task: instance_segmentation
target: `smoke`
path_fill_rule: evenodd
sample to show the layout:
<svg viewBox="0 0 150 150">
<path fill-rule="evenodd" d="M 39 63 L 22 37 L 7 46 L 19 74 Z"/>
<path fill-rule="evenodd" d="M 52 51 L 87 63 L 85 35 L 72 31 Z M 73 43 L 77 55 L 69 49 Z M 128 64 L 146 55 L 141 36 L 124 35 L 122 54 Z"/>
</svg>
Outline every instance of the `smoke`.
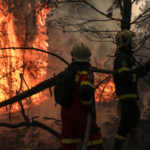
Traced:
<svg viewBox="0 0 150 150">
<path fill-rule="evenodd" d="M 81 42 L 85 43 L 90 49 L 92 54 L 91 59 L 91 64 L 94 66 L 98 66 L 97 60 L 104 61 L 105 59 L 104 68 L 107 69 L 112 69 L 114 59 L 109 57 L 105 57 L 108 55 L 113 55 L 115 51 L 115 45 L 111 43 L 97 42 L 87 40 L 83 34 L 79 33 L 63 33 L 63 31 L 55 30 L 49 30 L 49 38 L 48 42 L 49 46 L 49 51 L 57 54 L 61 54 L 60 56 L 70 63 L 71 63 L 71 51 L 73 46 L 78 43 Z M 52 117 L 57 119 L 61 119 L 61 108 L 58 104 L 55 108 L 55 103 L 54 94 L 51 98 L 49 94 L 47 100 L 41 103 L 37 106 L 32 106 L 29 110 L 29 115 L 30 119 L 35 116 L 40 116 L 37 120 L 42 122 L 55 129 L 60 132 L 60 127 L 57 127 L 54 123 L 54 121 L 46 121 L 42 118 L 45 117 Z M 110 136 L 110 130 L 113 128 L 108 125 L 109 124 L 114 123 L 114 119 L 113 121 L 112 118 L 119 118 L 118 114 L 116 113 L 117 107 L 117 100 L 113 103 L 112 101 L 111 105 L 107 105 L 103 106 L 102 104 L 96 104 L 97 118 L 97 123 L 100 128 L 101 126 L 101 132 L 103 137 L 105 138 L 109 138 L 114 136 L 116 131 L 117 131 L 117 126 L 115 123 L 115 127 Z M 49 55 L 49 68 L 47 71 L 46 79 L 53 77 L 54 74 L 57 74 L 62 71 L 68 66 L 63 62 L 57 58 Z M 119 25 L 112 21 L 108 23 L 99 22 L 101 23 L 96 22 L 92 24 L 95 27 L 100 30 L 120 30 L 120 29 Z M 103 12 L 106 13 L 106 11 L 109 7 L 111 3 L 107 0 L 103 1 L 94 0 L 93 5 Z M 95 11 L 91 11 L 90 9 L 87 16 L 87 11 L 83 11 L 79 12 L 84 16 L 85 15 L 87 19 L 105 19 L 105 17 L 104 17 Z M 147 103 L 147 99 L 149 95 L 144 95 L 143 93 L 144 104 L 143 102 L 144 107 L 146 107 L 148 102 Z M 50 137 L 44 137 L 47 136 L 46 132 L 42 131 L 43 135 L 41 137 L 40 135 L 40 140 L 44 139 L 45 138 L 50 140 Z M 38 1 L 39 0 L 30 0 L 31 6 L 34 6 Z M 31 135 L 33 128 L 28 131 L 28 133 L 25 138 L 26 140 Z M 23 120 L 24 119 L 20 117 L 20 118 L 15 119 L 13 123 L 19 122 Z M 69 15 L 71 15 L 72 11 L 68 11 L 63 13 L 64 14 L 65 13 Z M 51 19 L 56 19 L 61 16 L 53 16 L 53 18 Z M 116 10 L 113 14 L 117 16 L 118 12 Z M 34 133 L 35 135 L 39 133 L 37 129 Z M 28 145 L 28 139 L 25 144 Z M 26 110 L 26 113 L 28 113 L 28 110 Z M 53 89 L 52 87 L 52 91 L 53 93 Z M 22 7 L 24 7 L 23 4 Z M 101 5 L 98 4 L 100 3 Z"/>
</svg>

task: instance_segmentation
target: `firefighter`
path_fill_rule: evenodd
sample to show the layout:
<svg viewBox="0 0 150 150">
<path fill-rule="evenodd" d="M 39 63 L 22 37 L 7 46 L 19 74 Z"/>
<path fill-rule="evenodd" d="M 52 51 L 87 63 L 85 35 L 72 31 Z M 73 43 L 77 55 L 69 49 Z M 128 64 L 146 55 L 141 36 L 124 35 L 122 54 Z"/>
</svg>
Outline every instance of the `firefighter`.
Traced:
<svg viewBox="0 0 150 150">
<path fill-rule="evenodd" d="M 138 98 L 137 81 L 137 79 L 146 75 L 147 75 L 147 71 L 145 67 L 141 66 L 137 71 L 131 72 L 129 71 L 134 68 L 135 68 L 135 64 L 136 60 L 133 56 L 132 45 L 132 38 L 136 36 L 134 33 L 128 30 L 122 30 L 116 35 L 116 39 L 117 49 L 115 55 L 114 66 L 114 70 L 118 70 L 118 74 L 113 75 L 114 83 L 115 83 L 116 93 L 119 100 L 119 103 L 121 103 L 121 117 L 120 124 L 118 128 L 115 140 L 113 147 L 113 150 L 121 150 L 125 139 L 126 139 L 127 134 L 129 133 L 129 144 L 138 142 L 136 139 L 136 133 L 138 129 L 138 125 L 140 118 L 140 110 L 137 102 Z"/>
<path fill-rule="evenodd" d="M 94 77 L 93 72 L 88 71 L 88 69 L 82 69 L 85 68 L 89 68 L 90 64 L 90 62 L 89 64 L 91 54 L 90 50 L 85 44 L 81 43 L 79 43 L 73 47 L 73 49 L 71 52 L 72 58 L 72 62 L 69 66 L 77 66 L 79 71 L 76 72 L 76 74 L 74 82 L 73 97 L 75 97 L 79 92 L 80 94 L 74 100 L 72 104 L 68 107 L 66 107 L 62 106 L 61 111 L 62 127 L 61 140 L 62 150 L 75 150 L 79 139 L 84 140 L 85 133 L 87 122 L 87 115 L 88 111 L 92 111 L 92 109 L 94 98 Z M 101 150 L 103 141 L 101 136 L 100 129 L 97 125 L 95 120 L 93 116 L 91 127 L 91 131 L 88 146 L 88 150 Z"/>
</svg>

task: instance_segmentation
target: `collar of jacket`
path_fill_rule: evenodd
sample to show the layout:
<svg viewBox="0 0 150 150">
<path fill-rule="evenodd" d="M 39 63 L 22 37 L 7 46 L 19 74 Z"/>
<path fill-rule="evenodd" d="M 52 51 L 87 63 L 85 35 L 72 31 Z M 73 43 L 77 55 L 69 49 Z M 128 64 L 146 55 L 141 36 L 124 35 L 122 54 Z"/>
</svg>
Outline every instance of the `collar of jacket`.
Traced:
<svg viewBox="0 0 150 150">
<path fill-rule="evenodd" d="M 88 62 L 84 63 L 78 62 L 72 62 L 68 67 L 68 69 L 69 69 L 73 70 L 71 69 L 75 70 L 80 71 L 84 70 L 89 71 L 89 67 L 91 67 L 91 64 Z"/>
<path fill-rule="evenodd" d="M 128 55 L 133 56 L 133 52 L 134 53 L 131 48 L 127 47 L 124 47 L 120 49 L 120 51 Z"/>
</svg>

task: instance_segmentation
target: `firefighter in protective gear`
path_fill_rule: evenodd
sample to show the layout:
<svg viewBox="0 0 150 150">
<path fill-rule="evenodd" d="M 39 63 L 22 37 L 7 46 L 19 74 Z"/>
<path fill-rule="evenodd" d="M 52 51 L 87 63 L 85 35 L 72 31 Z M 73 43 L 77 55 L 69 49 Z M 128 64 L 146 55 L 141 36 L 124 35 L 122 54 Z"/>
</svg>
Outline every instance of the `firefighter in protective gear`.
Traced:
<svg viewBox="0 0 150 150">
<path fill-rule="evenodd" d="M 94 99 L 94 77 L 93 72 L 88 71 L 89 66 L 90 68 L 90 64 L 89 62 L 91 54 L 90 50 L 85 44 L 81 43 L 79 43 L 73 47 L 73 49 L 71 53 L 73 62 L 70 64 L 70 68 L 71 67 L 77 66 L 79 71 L 76 72 L 76 74 L 74 82 L 73 97 L 75 97 L 79 92 L 80 94 L 74 100 L 72 104 L 68 107 L 63 107 L 63 105 L 61 109 L 62 129 L 61 140 L 62 150 L 75 150 L 79 139 L 84 140 L 85 133 L 87 122 L 87 114 L 92 108 L 93 103 Z M 91 132 L 88 145 L 88 150 L 102 150 L 102 145 L 103 141 L 101 136 L 100 129 L 97 125 L 95 120 L 93 117 L 91 127 Z M 87 68 L 85 69 L 82 68 Z"/>
<path fill-rule="evenodd" d="M 139 107 L 137 103 L 138 97 L 137 82 L 138 78 L 142 77 L 148 74 L 144 66 L 140 68 L 135 72 L 130 72 L 130 69 L 135 67 L 135 63 L 136 61 L 134 57 L 133 58 L 132 43 L 132 38 L 135 37 L 135 33 L 128 31 L 130 30 L 122 30 L 116 35 L 116 39 L 117 49 L 115 55 L 114 66 L 114 70 L 118 70 L 118 74 L 114 74 L 113 77 L 115 85 L 116 91 L 117 96 L 119 100 L 119 103 L 121 103 L 121 117 L 120 124 L 118 128 L 115 140 L 113 147 L 113 150 L 121 150 L 122 148 L 123 143 L 128 133 L 129 133 L 129 137 L 131 135 L 132 139 L 136 137 L 136 133 L 138 129 L 138 125 L 140 118 L 140 111 Z"/>
<path fill-rule="evenodd" d="M 74 46 L 72 52 L 71 50 L 71 54 L 73 58 L 73 60 L 72 58 L 73 62 L 82 62 L 80 63 L 85 62 L 89 62 L 90 60 L 91 53 L 89 48 L 87 47 L 89 46 L 84 45 L 86 44 L 81 43 L 79 44 L 78 44 Z"/>
</svg>

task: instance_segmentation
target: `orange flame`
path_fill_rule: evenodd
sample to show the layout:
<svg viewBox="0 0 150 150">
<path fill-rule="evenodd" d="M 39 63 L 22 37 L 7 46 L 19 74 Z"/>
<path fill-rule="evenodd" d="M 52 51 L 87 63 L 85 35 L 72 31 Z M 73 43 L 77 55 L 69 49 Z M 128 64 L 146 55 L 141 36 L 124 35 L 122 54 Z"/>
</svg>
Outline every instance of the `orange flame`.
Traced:
<svg viewBox="0 0 150 150">
<path fill-rule="evenodd" d="M 20 87 L 21 80 L 19 74 L 23 72 L 23 61 L 23 57 L 24 57 L 26 65 L 24 66 L 24 76 L 25 80 L 28 85 L 29 89 L 30 88 L 36 85 L 40 82 L 42 81 L 46 74 L 46 68 L 48 64 L 48 54 L 44 54 L 39 52 L 33 51 L 27 51 L 26 49 L 24 54 L 21 50 L 6 49 L 8 50 L 1 50 L 0 53 L 0 62 L 1 66 L 0 79 L 0 94 L 1 92 L 0 102 L 5 100 L 16 95 L 16 91 L 18 91 Z M 0 36 L 0 48 L 19 47 L 21 47 L 23 41 L 19 41 L 15 31 L 14 18 L 13 14 L 8 12 L 8 6 L 1 3 L 1 0 L 0 2 Z M 32 46 L 35 48 L 37 48 L 48 51 L 48 44 L 46 41 L 49 37 L 42 33 L 46 33 L 45 20 L 47 15 L 50 10 L 50 8 L 45 6 L 45 7 L 40 10 L 41 11 L 38 10 L 41 5 L 39 2 L 36 7 L 36 17 L 37 19 L 36 24 L 38 29 L 38 33 L 34 38 L 33 42 L 28 43 L 28 45 Z M 37 94 L 36 94 L 31 97 L 31 102 L 33 105 L 37 105 L 42 101 L 46 99 L 46 96 L 41 92 Z M 12 105 L 13 112 L 21 108 L 20 107 L 17 102 L 16 103 Z M 23 100 L 23 103 L 25 107 L 29 107 L 27 100 Z M 22 88 L 22 90 L 28 90 L 27 86 L 23 83 Z M 0 110 L 1 112 L 5 112 L 5 108 L 1 108 Z M 28 5 L 29 9 L 31 9 L 31 5 L 29 3 Z M 25 19 L 24 15 L 22 19 Z"/>
<path fill-rule="evenodd" d="M 113 81 L 112 77 L 110 80 L 103 83 L 97 88 L 99 89 L 96 89 L 95 94 L 95 101 L 98 102 L 108 102 L 114 99 L 115 97 L 116 99 L 115 90 L 115 86 L 113 82 Z M 98 59 L 98 67 L 102 69 L 104 69 L 104 64 L 106 60 L 106 59 L 103 61 L 99 61 Z M 99 81 L 101 81 L 105 79 L 108 75 L 107 75 L 100 73 L 99 76 Z M 97 79 L 98 80 L 97 78 L 95 81 L 95 83 L 98 83 Z"/>
</svg>

